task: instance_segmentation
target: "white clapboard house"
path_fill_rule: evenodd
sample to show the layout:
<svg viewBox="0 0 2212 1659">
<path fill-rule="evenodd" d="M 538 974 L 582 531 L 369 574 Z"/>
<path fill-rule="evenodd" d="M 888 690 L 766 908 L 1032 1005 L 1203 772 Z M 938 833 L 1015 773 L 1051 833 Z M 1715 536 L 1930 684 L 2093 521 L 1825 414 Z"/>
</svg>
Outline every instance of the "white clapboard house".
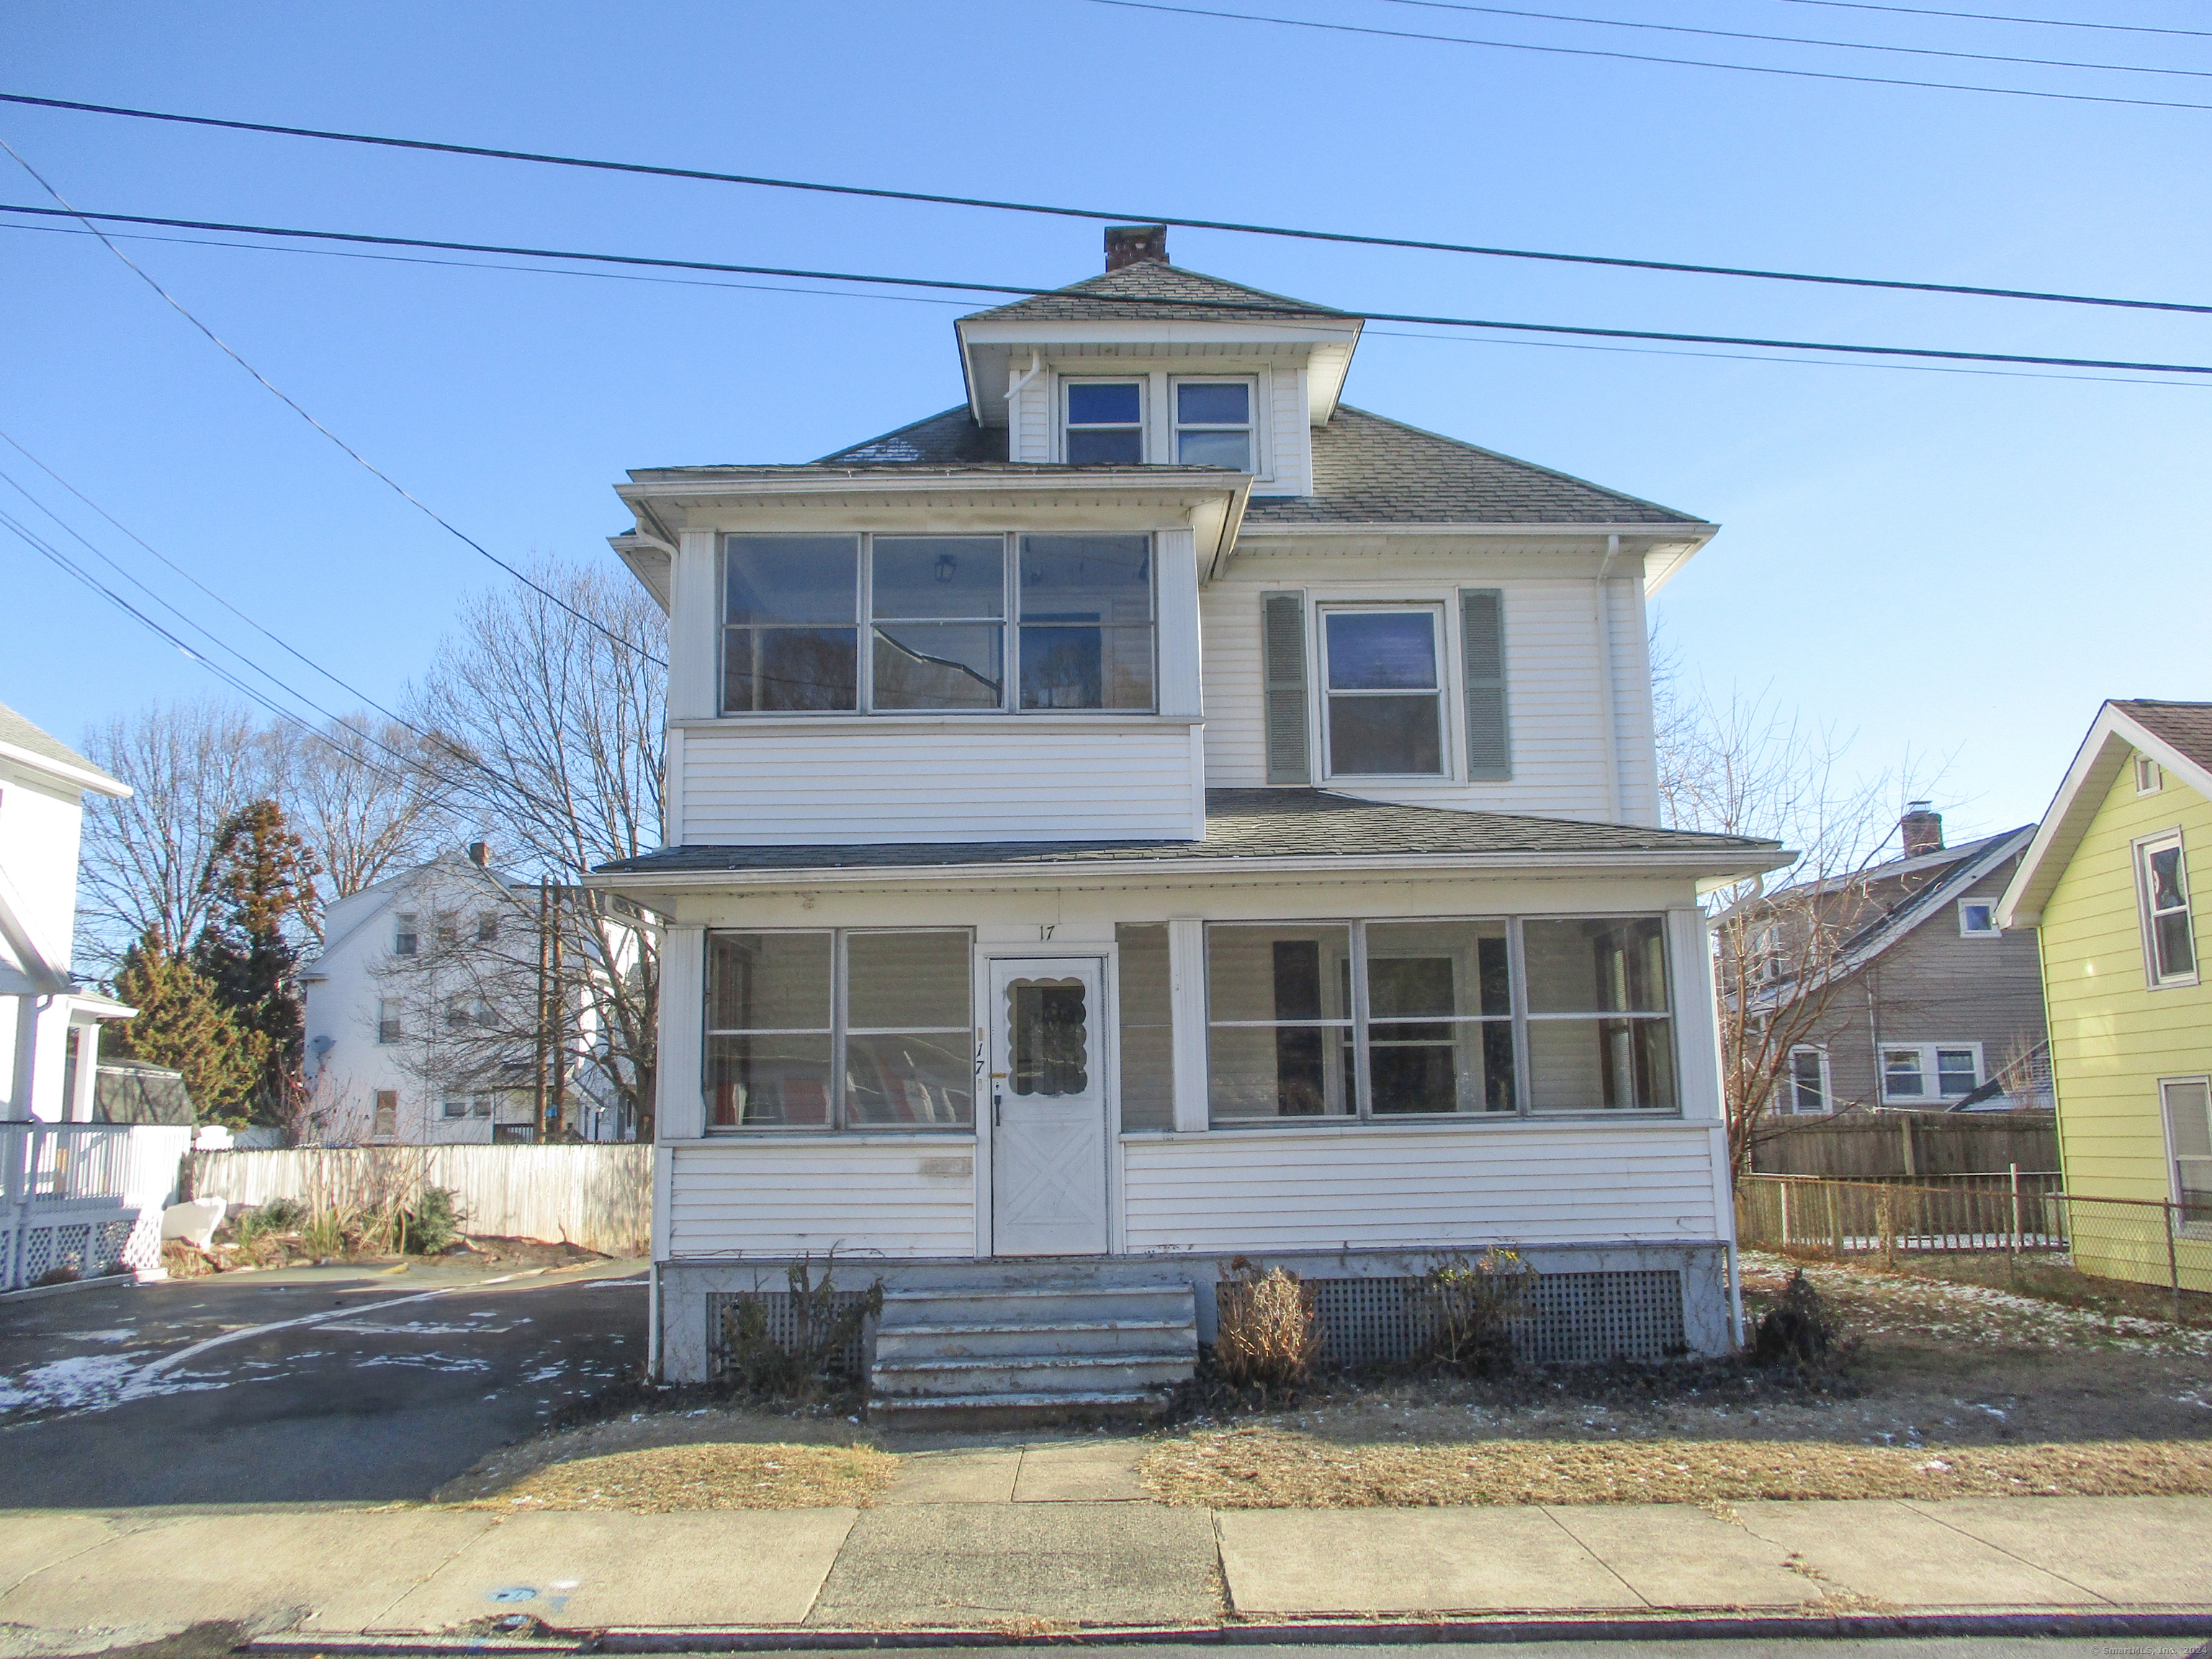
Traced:
<svg viewBox="0 0 2212 1659">
<path fill-rule="evenodd" d="M 881 1402 L 1121 1400 L 1188 1373 L 1231 1259 L 1290 1265 L 1310 1281 L 1338 1355 L 1382 1358 L 1418 1340 L 1424 1271 L 1492 1245 L 1517 1246 L 1543 1273 L 1524 1345 L 1558 1358 L 1718 1350 L 1731 1341 L 1731 1217 L 1701 884 L 1777 865 L 1773 844 L 1658 829 L 1645 599 L 1715 532 L 1712 524 L 1343 404 L 1360 319 L 1173 267 L 1152 227 L 1109 230 L 1104 276 L 960 319 L 961 404 L 812 463 L 641 470 L 617 489 L 636 523 L 612 545 L 670 612 L 666 847 L 594 878 L 665 916 L 654 1241 L 659 1361 L 672 1379 L 714 1371 L 732 1295 L 782 1287 L 787 1264 L 836 1257 L 838 1285 L 888 1291 L 870 1353 Z"/>
</svg>

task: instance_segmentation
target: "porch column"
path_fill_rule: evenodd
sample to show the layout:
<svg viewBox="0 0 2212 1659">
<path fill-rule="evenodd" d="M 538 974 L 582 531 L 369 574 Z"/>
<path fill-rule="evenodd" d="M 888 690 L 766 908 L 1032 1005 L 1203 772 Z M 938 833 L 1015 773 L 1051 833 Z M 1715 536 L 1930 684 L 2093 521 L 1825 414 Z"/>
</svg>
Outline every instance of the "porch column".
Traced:
<svg viewBox="0 0 2212 1659">
<path fill-rule="evenodd" d="M 33 1097 L 39 1031 L 39 997 L 33 994 L 12 997 L 15 1021 L 7 1116 L 16 1121 L 29 1121 L 35 1116 Z"/>
<path fill-rule="evenodd" d="M 70 1030 L 75 1059 L 72 1097 L 67 1103 L 64 1115 L 68 1121 L 91 1122 L 95 1117 L 100 1026 L 99 1023 L 73 1023 Z"/>
<path fill-rule="evenodd" d="M 1172 1017 L 1172 1055 L 1174 1124 L 1176 1132 L 1204 1132 L 1209 1127 L 1204 923 L 1198 918 L 1171 918 L 1168 923 Z"/>
<path fill-rule="evenodd" d="M 706 1128 L 703 1082 L 704 1049 L 704 928 L 697 925 L 669 925 L 663 930 L 659 992 L 656 1115 L 657 1139 L 663 1141 L 691 1140 L 703 1136 Z"/>
</svg>

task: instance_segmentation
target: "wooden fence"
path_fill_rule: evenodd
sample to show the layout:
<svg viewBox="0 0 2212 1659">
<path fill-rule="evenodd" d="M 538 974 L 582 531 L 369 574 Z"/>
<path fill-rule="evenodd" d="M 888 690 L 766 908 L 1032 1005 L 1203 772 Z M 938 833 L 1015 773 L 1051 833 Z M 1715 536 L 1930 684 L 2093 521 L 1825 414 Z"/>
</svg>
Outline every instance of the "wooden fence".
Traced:
<svg viewBox="0 0 2212 1659">
<path fill-rule="evenodd" d="M 316 1207 L 360 1209 L 408 1200 L 427 1187 L 453 1191 L 469 1235 L 568 1243 L 612 1256 L 643 1254 L 650 1247 L 653 1149 L 647 1145 L 485 1145 L 195 1152 L 191 1157 L 190 1183 L 193 1197 L 228 1199 L 234 1207 L 255 1206 L 282 1197 Z"/>
<path fill-rule="evenodd" d="M 2048 1172 L 2059 1169 L 2055 1121 L 2051 1114 L 2035 1112 L 1948 1113 L 1886 1111 L 1850 1113 L 1833 1117 L 1769 1116 L 1758 1126 L 1764 1137 L 1753 1148 L 1753 1170 L 1759 1174 L 1813 1176 L 1838 1180 L 1894 1180 L 2005 1171 L 2014 1165 L 2023 1171 Z"/>
<path fill-rule="evenodd" d="M 1850 1255 L 2064 1250 L 2068 1243 L 2068 1212 L 2056 1176 L 1963 1177 L 1940 1184 L 1851 1182 L 1784 1176 L 1748 1176 L 1738 1185 L 1736 1208 L 1739 1242 L 1746 1247 L 1828 1255 L 1839 1260 Z"/>
</svg>

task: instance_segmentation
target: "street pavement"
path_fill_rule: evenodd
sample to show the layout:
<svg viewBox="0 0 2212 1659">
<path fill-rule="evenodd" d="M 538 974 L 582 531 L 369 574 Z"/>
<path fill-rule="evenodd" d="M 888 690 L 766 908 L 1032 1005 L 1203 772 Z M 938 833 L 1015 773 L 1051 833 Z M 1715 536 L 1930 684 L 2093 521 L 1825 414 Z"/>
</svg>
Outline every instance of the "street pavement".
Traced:
<svg viewBox="0 0 2212 1659">
<path fill-rule="evenodd" d="M 603 1264 L 554 1274 L 510 1276 L 430 1261 L 389 1270 L 339 1267 L 230 1274 L 136 1286 L 125 1283 L 0 1304 L 0 1504 L 13 1509 L 420 1499 L 491 1451 L 532 1431 L 566 1401 L 599 1389 L 645 1357 L 647 1297 L 638 1264 Z"/>
</svg>

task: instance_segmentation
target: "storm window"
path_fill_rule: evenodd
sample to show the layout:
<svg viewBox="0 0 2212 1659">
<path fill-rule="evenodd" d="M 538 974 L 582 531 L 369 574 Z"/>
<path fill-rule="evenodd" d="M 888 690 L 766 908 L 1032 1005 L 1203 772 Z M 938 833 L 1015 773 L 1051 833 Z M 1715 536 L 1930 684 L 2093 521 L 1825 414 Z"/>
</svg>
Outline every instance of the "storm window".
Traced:
<svg viewBox="0 0 2212 1659">
<path fill-rule="evenodd" d="M 1565 920 L 1443 920 L 1316 923 L 1215 923 L 1207 927 L 1209 1088 L 1212 1121 L 1223 1126 L 1295 1118 L 1407 1118 L 1567 1112 L 1678 1110 L 1662 918 L 1606 918 Z"/>
<path fill-rule="evenodd" d="M 2182 836 L 2178 830 L 2137 842 L 2135 851 L 2147 971 L 2152 988 L 2197 983 L 2189 880 Z"/>
<path fill-rule="evenodd" d="M 1253 382 L 1238 380 L 1179 380 L 1174 385 L 1176 460 L 1182 465 L 1214 466 L 1254 473 Z"/>
<path fill-rule="evenodd" d="M 1155 699 L 1153 563 L 1150 536 L 733 536 L 725 538 L 724 714 L 973 713 L 1077 710 L 1149 712 Z"/>
<path fill-rule="evenodd" d="M 1064 383 L 1064 459 L 1070 465 L 1140 465 L 1144 460 L 1144 389 L 1141 381 L 1073 380 Z"/>
<path fill-rule="evenodd" d="M 1442 612 L 1438 606 L 1328 608 L 1322 611 L 1328 772 L 1334 776 L 1434 776 L 1444 772 Z"/>
<path fill-rule="evenodd" d="M 973 1126 L 974 1079 L 969 935 L 963 930 L 821 930 L 784 933 L 713 933 L 708 937 L 707 1063 L 710 1129 L 858 1130 L 958 1129 Z"/>
</svg>

